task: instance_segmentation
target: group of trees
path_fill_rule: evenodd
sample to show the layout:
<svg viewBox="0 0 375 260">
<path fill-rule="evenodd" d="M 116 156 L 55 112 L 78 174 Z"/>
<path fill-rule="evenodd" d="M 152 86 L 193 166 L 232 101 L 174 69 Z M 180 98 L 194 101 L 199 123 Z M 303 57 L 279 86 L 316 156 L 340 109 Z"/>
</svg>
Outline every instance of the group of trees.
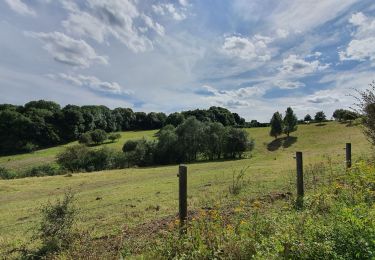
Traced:
<svg viewBox="0 0 375 260">
<path fill-rule="evenodd" d="M 360 117 L 360 116 L 357 112 L 349 110 L 343 109 L 336 109 L 334 112 L 332 117 L 336 120 L 340 122 L 351 121 L 356 119 Z"/>
<path fill-rule="evenodd" d="M 309 113 L 304 118 L 304 122 L 312 122 L 312 121 L 320 123 L 326 120 L 326 116 L 324 112 L 322 111 L 320 111 L 316 112 L 316 113 L 313 120 Z"/>
<path fill-rule="evenodd" d="M 143 166 L 188 162 L 206 159 L 211 160 L 226 158 L 230 159 L 241 158 L 245 152 L 253 150 L 254 145 L 254 141 L 250 139 L 247 132 L 243 129 L 226 126 L 218 122 L 202 122 L 193 117 L 189 117 L 181 124 L 176 127 L 172 125 L 168 125 L 162 128 L 156 135 L 156 140 L 149 140 L 144 138 L 137 140 L 128 140 L 123 146 L 123 152 L 119 152 L 106 147 L 99 149 L 90 149 L 83 145 L 69 146 L 65 151 L 58 155 L 58 164 L 69 171 L 95 171 L 107 169 L 130 167 L 134 165 Z"/>
<path fill-rule="evenodd" d="M 248 133 L 245 130 L 224 125 L 218 122 L 201 122 L 194 117 L 190 117 L 178 126 L 168 125 L 161 129 L 156 136 L 158 140 L 148 140 L 144 139 L 136 140 L 129 140 L 124 144 L 123 150 L 130 165 L 135 165 L 144 166 L 156 164 L 165 164 L 187 162 L 192 162 L 201 159 L 207 159 L 212 160 L 224 158 L 241 158 L 244 152 L 253 150 L 254 145 L 254 141 L 248 137 Z"/>
<path fill-rule="evenodd" d="M 159 129 L 168 124 L 177 126 L 183 122 L 188 116 L 195 116 L 199 121 L 206 122 L 219 122 L 225 126 L 233 126 L 240 127 L 245 124 L 245 120 L 235 113 L 232 113 L 227 109 L 219 107 L 212 107 L 207 110 L 200 110 L 184 111 L 180 113 L 173 113 L 168 116 L 163 113 L 159 113 L 151 112 L 147 114 L 143 112 L 134 112 L 129 108 L 117 108 L 112 110 L 104 106 L 82 106 L 68 105 L 62 108 L 57 103 L 49 101 L 40 100 L 38 101 L 31 101 L 23 106 L 19 106 L 7 104 L 0 104 L 0 154 L 7 154 L 32 151 L 38 148 L 56 145 L 79 139 L 85 133 L 98 129 L 109 132 L 132 130 L 140 130 Z"/>
<path fill-rule="evenodd" d="M 297 125 L 298 121 L 297 117 L 291 107 L 288 107 L 285 113 L 285 117 L 283 119 L 282 116 L 279 112 L 275 112 L 272 117 L 270 123 L 271 128 L 270 132 L 270 136 L 276 137 L 275 138 L 275 139 L 283 133 L 284 133 L 289 137 L 290 133 L 296 131 L 297 129 Z"/>
</svg>

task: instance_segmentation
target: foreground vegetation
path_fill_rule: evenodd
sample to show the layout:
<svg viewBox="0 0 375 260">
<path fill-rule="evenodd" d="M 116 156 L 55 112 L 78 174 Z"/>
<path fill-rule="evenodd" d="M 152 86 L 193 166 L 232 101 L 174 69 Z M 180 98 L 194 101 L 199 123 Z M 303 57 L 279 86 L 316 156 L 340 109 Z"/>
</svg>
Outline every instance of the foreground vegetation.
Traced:
<svg viewBox="0 0 375 260">
<path fill-rule="evenodd" d="M 133 248 L 130 254 L 138 254 L 135 248 L 147 248 L 144 242 L 150 240 L 149 230 L 152 234 L 162 223 L 173 222 L 178 208 L 176 166 L 161 167 L 118 170 L 75 174 L 64 176 L 57 176 L 0 181 L 0 231 L 0 247 L 3 253 L 24 244 L 31 248 L 38 248 L 41 241 L 34 240 L 30 243 L 29 238 L 40 221 L 41 215 L 38 209 L 48 201 L 55 197 L 61 197 L 69 187 L 75 193 L 79 216 L 76 223 L 76 228 L 89 234 L 89 240 L 104 244 L 104 248 L 112 248 L 106 243 L 115 244 L 125 242 L 122 235 L 136 241 L 136 245 L 123 248 Z M 344 163 L 345 142 L 353 142 L 353 157 L 357 159 L 368 153 L 370 147 L 362 133 L 360 127 L 332 122 L 324 125 L 300 125 L 298 130 L 290 138 L 282 137 L 276 140 L 268 135 L 268 128 L 255 128 L 246 130 L 257 141 L 251 156 L 241 160 L 198 163 L 188 165 L 189 181 L 188 193 L 189 209 L 195 211 L 212 208 L 216 203 L 223 205 L 218 208 L 237 208 L 234 203 L 242 200 L 250 204 L 256 199 L 274 193 L 286 194 L 294 189 L 295 170 L 294 151 L 299 150 L 304 152 L 305 167 L 323 161 L 332 163 L 339 170 Z M 244 186 L 236 197 L 228 191 L 233 184 L 233 172 L 240 172 L 245 166 L 249 166 L 243 179 Z M 146 134 L 151 136 L 156 132 L 134 132 L 133 138 Z M 102 254 L 108 251 L 96 243 Z M 109 145 L 122 149 L 120 142 Z M 110 252 L 119 253 L 122 246 Z M 163 254 L 159 252 L 150 252 L 150 254 Z M 145 234 L 144 238 L 135 234 Z M 279 208 L 276 202 L 275 209 Z M 265 205 L 267 209 L 272 207 Z"/>
</svg>

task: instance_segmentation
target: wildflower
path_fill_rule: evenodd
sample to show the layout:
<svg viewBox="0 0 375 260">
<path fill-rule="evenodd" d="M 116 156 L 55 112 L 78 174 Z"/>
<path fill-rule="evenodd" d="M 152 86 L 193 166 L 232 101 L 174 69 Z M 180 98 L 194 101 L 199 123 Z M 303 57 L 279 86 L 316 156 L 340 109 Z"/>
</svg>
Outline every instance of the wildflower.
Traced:
<svg viewBox="0 0 375 260">
<path fill-rule="evenodd" d="M 260 208 L 262 204 L 261 203 L 261 202 L 257 200 L 253 202 L 252 205 L 253 208 Z"/>
<path fill-rule="evenodd" d="M 238 207 L 237 206 L 234 210 L 234 212 L 238 212 L 236 213 L 241 212 L 242 212 L 242 208 Z"/>
</svg>

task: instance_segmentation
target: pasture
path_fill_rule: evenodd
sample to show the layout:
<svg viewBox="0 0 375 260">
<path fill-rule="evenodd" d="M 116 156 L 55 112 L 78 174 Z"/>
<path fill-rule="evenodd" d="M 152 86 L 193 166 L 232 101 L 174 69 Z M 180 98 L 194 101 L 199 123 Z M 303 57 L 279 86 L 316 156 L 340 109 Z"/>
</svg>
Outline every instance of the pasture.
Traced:
<svg viewBox="0 0 375 260">
<path fill-rule="evenodd" d="M 56 176 L 10 180 L 0 180 L 0 245 L 25 240 L 37 224 L 40 217 L 39 208 L 48 201 L 62 196 L 66 190 L 71 189 L 76 195 L 76 203 L 80 213 L 78 227 L 87 230 L 96 237 L 100 237 L 120 233 L 125 227 L 131 228 L 143 223 L 153 222 L 164 217 L 177 214 L 178 208 L 178 190 L 177 165 L 144 168 L 134 168 L 88 173 L 78 173 L 71 176 Z M 345 158 L 345 142 L 351 142 L 354 160 L 369 153 L 370 147 L 359 126 L 349 126 L 335 122 L 329 122 L 320 126 L 313 124 L 299 126 L 289 139 L 281 137 L 278 141 L 268 135 L 269 128 L 257 128 L 247 129 L 251 137 L 255 139 L 255 148 L 244 160 L 205 162 L 188 164 L 188 204 L 189 210 L 212 206 L 214 202 L 221 201 L 227 203 L 234 199 L 228 192 L 228 188 L 233 180 L 233 173 L 247 167 L 245 178 L 247 185 L 235 199 L 248 199 L 272 192 L 282 192 L 295 183 L 295 161 L 293 157 L 296 150 L 304 152 L 304 166 L 324 161 L 331 161 L 343 166 Z M 0 166 L 17 169 L 46 162 L 53 162 L 57 153 L 63 150 L 63 146 L 38 151 L 31 154 L 0 157 Z M 122 132 L 122 138 L 116 143 L 104 144 L 120 150 L 125 140 L 144 137 L 152 138 L 156 131 Z"/>
</svg>

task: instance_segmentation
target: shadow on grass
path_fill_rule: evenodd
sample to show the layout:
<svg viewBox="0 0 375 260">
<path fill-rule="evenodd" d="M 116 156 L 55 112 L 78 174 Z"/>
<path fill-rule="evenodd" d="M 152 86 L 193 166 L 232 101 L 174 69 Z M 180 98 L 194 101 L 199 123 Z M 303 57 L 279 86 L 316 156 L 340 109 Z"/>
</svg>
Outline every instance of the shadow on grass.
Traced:
<svg viewBox="0 0 375 260">
<path fill-rule="evenodd" d="M 293 136 L 288 136 L 290 137 L 284 137 L 276 139 L 271 142 L 267 145 L 267 150 L 270 151 L 274 151 L 278 150 L 282 145 L 283 148 L 287 148 L 291 146 L 295 143 L 296 143 L 298 138 Z"/>
<path fill-rule="evenodd" d="M 314 126 L 316 126 L 320 127 L 328 125 L 324 123 L 319 123 Z"/>
</svg>

